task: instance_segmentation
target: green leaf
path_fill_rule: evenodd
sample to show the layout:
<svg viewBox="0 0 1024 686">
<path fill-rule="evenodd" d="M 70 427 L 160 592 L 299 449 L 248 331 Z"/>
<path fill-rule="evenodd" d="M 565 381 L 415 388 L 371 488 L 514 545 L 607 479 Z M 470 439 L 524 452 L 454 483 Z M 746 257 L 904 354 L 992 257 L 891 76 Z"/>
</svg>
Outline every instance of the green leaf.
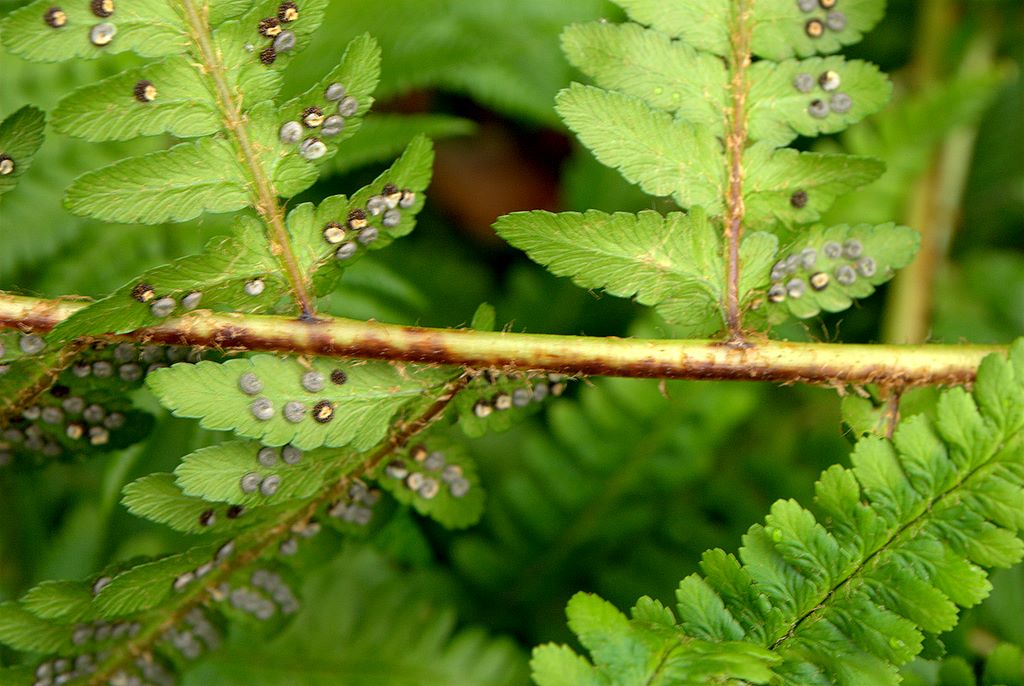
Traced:
<svg viewBox="0 0 1024 686">
<path fill-rule="evenodd" d="M 195 570 L 200 565 L 213 560 L 215 548 L 211 546 L 201 546 L 183 552 L 133 566 L 118 573 L 95 597 L 94 604 L 96 616 L 102 618 L 125 617 L 160 605 L 175 592 L 173 586 L 178 576 Z"/>
<path fill-rule="evenodd" d="M 713 55 L 699 52 L 686 43 L 672 40 L 665 34 L 633 24 L 593 23 L 568 27 L 562 34 L 562 46 L 570 62 L 593 79 L 599 87 L 642 99 L 653 108 L 674 113 L 680 121 L 706 126 L 717 135 L 722 135 L 728 88 L 728 79 L 724 63 Z"/>
<path fill-rule="evenodd" d="M 71 629 L 70 625 L 62 625 L 48 621 L 30 612 L 14 601 L 0 604 L 0 642 L 16 650 L 31 652 L 54 652 L 70 647 Z"/>
<path fill-rule="evenodd" d="M 244 208 L 250 203 L 247 181 L 238 164 L 236 153 L 226 140 L 207 138 L 193 143 L 184 143 L 166 150 L 124 160 L 80 176 L 68 189 L 65 196 L 66 205 L 73 212 L 98 219 L 126 223 L 157 223 L 187 221 L 207 212 L 227 212 Z"/>
<path fill-rule="evenodd" d="M 162 473 L 152 473 L 128 484 L 124 489 L 122 502 L 132 514 L 166 525 L 175 530 L 193 534 L 204 533 L 222 535 L 265 524 L 275 515 L 291 508 L 287 506 L 264 507 L 245 509 L 239 515 L 231 508 L 195 496 L 185 495 L 172 474 Z M 213 478 L 212 474 L 203 476 L 207 478 Z"/>
<path fill-rule="evenodd" d="M 880 226 L 860 225 L 851 227 L 845 225 L 814 229 L 772 268 L 773 284 L 781 284 L 781 301 L 769 303 L 769 318 L 776 322 L 784 320 L 786 312 L 800 318 L 813 317 L 821 311 L 838 312 L 851 306 L 853 299 L 864 298 L 872 294 L 877 286 L 893 278 L 895 270 L 908 265 L 918 250 L 920 236 L 915 230 L 890 224 Z M 814 284 L 824 284 L 819 291 Z"/>
<path fill-rule="evenodd" d="M 700 205 L 713 215 L 722 212 L 726 181 L 724 155 L 717 138 L 705 127 L 696 126 L 675 120 L 670 114 L 654 110 L 637 98 L 576 83 L 558 94 L 556 108 L 566 123 L 603 164 L 616 168 L 628 180 L 652 195 L 671 196 L 684 208 Z"/>
<path fill-rule="evenodd" d="M 364 119 L 361 126 L 346 143 L 342 154 L 334 157 L 332 167 L 334 173 L 345 173 L 372 163 L 389 161 L 399 154 L 417 137 L 424 136 L 432 140 L 472 135 L 476 129 L 476 125 L 472 120 L 441 114 L 394 114 L 380 113 L 371 115 Z"/>
<path fill-rule="evenodd" d="M 664 2 L 660 0 L 615 0 L 628 14 L 631 19 L 640 24 L 649 25 L 659 31 L 701 50 L 724 56 L 728 54 L 730 48 L 731 0 L 705 0 L 701 2 Z"/>
<path fill-rule="evenodd" d="M 233 236 L 212 239 L 201 254 L 188 256 L 144 273 L 106 297 L 77 312 L 57 326 L 48 337 L 54 341 L 68 341 L 85 336 L 107 333 L 124 333 L 159 323 L 165 318 L 153 313 L 152 306 L 157 299 L 171 297 L 175 302 L 168 316 L 178 316 L 195 309 L 221 309 L 239 312 L 265 312 L 275 305 L 289 289 L 281 274 L 279 262 L 270 252 L 261 223 L 250 217 L 241 217 L 236 221 Z M 153 295 L 143 303 L 133 293 L 141 284 L 149 286 Z M 250 283 L 258 279 L 263 285 L 261 292 L 254 295 Z M 193 294 L 199 294 L 197 303 Z"/>
<path fill-rule="evenodd" d="M 483 301 L 477 308 L 470 323 L 470 328 L 479 331 L 494 331 L 496 326 L 496 311 L 493 305 Z"/>
<path fill-rule="evenodd" d="M 795 56 L 804 57 L 819 53 L 824 54 L 836 52 L 844 46 L 859 42 L 865 33 L 873 28 L 883 16 L 885 8 L 885 0 L 844 0 L 829 11 L 817 8 L 808 13 L 803 12 L 795 0 L 759 0 L 752 4 L 749 21 L 752 26 L 751 48 L 755 55 L 773 60 L 781 60 Z M 823 30 L 819 37 L 811 37 L 807 24 L 813 21 L 821 22 Z M 835 20 L 842 15 L 842 24 L 833 28 L 828 25 L 829 14 Z"/>
<path fill-rule="evenodd" d="M 208 501 L 228 503 L 252 507 L 305 499 L 315 495 L 322 487 L 329 472 L 336 471 L 340 477 L 346 470 L 359 464 L 360 459 L 355 453 L 343 453 L 336 450 L 319 450 L 302 453 L 295 464 L 285 462 L 279 449 L 271 448 L 274 459 L 273 466 L 267 467 L 256 458 L 263 446 L 253 441 L 231 441 L 203 448 L 188 455 L 175 470 L 176 483 L 184 494 Z M 248 474 L 256 474 L 261 482 L 273 474 L 279 481 L 279 486 L 272 495 L 264 495 L 258 487 L 251 493 L 246 493 L 241 486 L 242 478 Z"/>
<path fill-rule="evenodd" d="M 217 363 L 205 361 L 194 365 L 175 365 L 150 376 L 147 382 L 160 401 L 177 416 L 199 418 L 201 427 L 217 430 L 230 430 L 241 436 L 258 439 L 266 445 L 279 446 L 290 443 L 303 451 L 322 446 L 335 447 L 350 446 L 357 450 L 368 450 L 383 439 L 396 412 L 419 401 L 425 392 L 443 383 L 445 377 L 438 370 L 415 367 L 397 367 L 381 362 L 353 363 L 318 358 L 303 364 L 293 359 L 284 359 L 269 355 L 255 355 L 249 358 Z M 250 395 L 239 388 L 242 374 L 254 374 L 262 389 Z M 271 417 L 266 420 L 257 419 L 253 412 L 253 402 L 267 400 L 271 405 Z M 296 423 L 285 418 L 284 411 L 289 401 L 301 404 L 301 416 Z M 322 390 L 310 391 L 302 384 L 304 376 L 313 371 Z"/>
<path fill-rule="evenodd" d="M 258 137 L 268 143 L 275 141 L 264 155 L 264 163 L 280 195 L 291 196 L 307 188 L 316 178 L 316 162 L 305 159 L 299 152 L 303 142 L 315 137 L 326 145 L 326 151 L 320 160 L 330 159 L 339 150 L 339 145 L 358 131 L 373 102 L 371 95 L 379 81 L 380 63 L 380 47 L 368 34 L 354 39 L 348 46 L 340 64 L 316 85 L 281 106 L 267 126 L 263 125 Z M 319 108 L 324 117 L 339 115 L 344 121 L 341 131 L 333 136 L 322 135 L 323 127 L 293 144 L 281 142 L 279 133 L 281 128 L 288 121 L 302 124 L 304 113 L 311 107 Z M 339 110 L 347 100 L 335 101 L 326 99 L 326 89 L 333 84 L 339 84 L 345 89 L 346 97 L 354 100 L 355 113 L 343 116 Z"/>
<path fill-rule="evenodd" d="M 804 59 L 803 61 L 789 60 L 778 64 L 767 61 L 760 61 L 751 66 L 749 76 L 751 87 L 748 97 L 751 104 L 748 116 L 748 134 L 751 141 L 765 141 L 776 146 L 788 145 L 798 136 L 814 136 L 839 132 L 882 109 L 888 101 L 892 90 L 891 82 L 875 66 L 859 60 L 847 61 L 840 57 Z M 812 102 L 819 101 L 828 104 L 838 97 L 850 97 L 849 111 L 838 112 L 830 106 L 825 117 L 812 116 L 809 111 Z M 831 72 L 838 76 L 838 83 L 827 91 L 820 85 L 824 74 Z M 798 78 L 809 79 L 812 84 L 810 92 L 802 92 L 795 84 Z"/>
<path fill-rule="evenodd" d="M 35 107 L 26 105 L 4 119 L 0 124 L 0 166 L 0 195 L 7 193 L 17 185 L 19 177 L 26 173 L 31 166 L 33 158 L 43 142 L 46 119 L 44 113 Z"/>
<path fill-rule="evenodd" d="M 567 649 L 549 645 L 536 649 L 532 663 L 534 680 L 541 686 L 572 686 L 588 684 L 677 684 L 681 686 L 694 686 L 734 679 L 761 684 L 769 682 L 773 676 L 770 666 L 779 659 L 768 650 L 740 642 L 709 643 L 686 638 L 672 624 L 671 614 L 654 601 L 642 598 L 631 621 L 610 604 L 596 596 L 578 593 L 570 600 L 567 610 L 569 625 L 592 655 L 593 666 Z"/>
<path fill-rule="evenodd" d="M 425 442 L 412 446 L 407 453 L 399 455 L 382 465 L 375 475 L 376 482 L 403 504 L 412 505 L 419 513 L 432 518 L 449 528 L 466 528 L 476 523 L 483 514 L 485 497 L 473 460 L 456 446 L 440 441 L 436 442 L 428 438 Z"/>
<path fill-rule="evenodd" d="M 723 312 L 725 268 L 721 253 L 721 238 L 703 212 L 695 211 L 688 215 L 672 213 L 665 217 L 649 210 L 635 215 L 620 213 L 610 215 L 598 212 L 554 214 L 536 211 L 508 215 L 499 219 L 494 229 L 504 238 L 557 275 L 570 277 L 583 288 L 603 288 L 613 295 L 636 298 L 641 304 L 657 306 L 658 312 L 670 323 L 682 325 L 682 335 L 705 336 L 718 331 L 724 324 Z M 744 243 L 744 263 L 750 269 L 768 266 L 774 255 L 776 241 L 772 236 L 753 234 Z M 746 283 L 742 298 L 747 301 Z"/>
<path fill-rule="evenodd" d="M 61 100 L 53 114 L 54 128 L 59 132 L 93 141 L 122 141 L 141 136 L 167 133 L 182 138 L 211 135 L 221 130 L 222 123 L 215 98 L 197 65 L 185 56 L 172 56 L 158 63 L 127 71 L 76 90 Z M 146 82 L 156 90 L 152 93 L 146 90 Z"/>
<path fill-rule="evenodd" d="M 50 62 L 78 59 L 94 59 L 102 55 L 131 51 L 145 57 L 159 57 L 186 52 L 191 43 L 183 21 L 171 4 L 162 0 L 134 0 L 117 4 L 115 14 L 104 21 L 115 26 L 116 34 L 107 45 L 97 46 L 90 39 L 90 33 L 96 25 L 105 22 L 93 15 L 88 3 L 66 4 L 59 6 L 67 21 L 57 29 L 46 23 L 47 12 L 55 5 L 49 0 L 37 0 L 9 14 L 2 25 L 3 42 L 7 50 L 28 60 Z"/>
<path fill-rule="evenodd" d="M 314 274 L 314 291 L 320 295 L 332 291 L 340 272 L 336 269 L 323 269 L 331 265 L 346 267 L 370 250 L 380 249 L 390 244 L 394 239 L 408 234 L 413 230 L 418 213 L 422 210 L 425 200 L 423 193 L 431 179 L 434 156 L 432 142 L 419 135 L 409 145 L 401 157 L 387 170 L 349 199 L 342 195 L 327 197 L 316 207 L 309 203 L 300 204 L 288 214 L 287 221 L 289 231 L 293 238 L 293 248 L 303 270 L 308 274 Z M 384 226 L 384 212 L 373 213 L 367 205 L 370 198 L 381 194 L 386 184 L 393 184 L 398 190 L 412 193 L 411 204 L 407 207 L 396 206 L 390 218 L 398 219 L 396 226 Z M 376 230 L 376 237 L 366 241 L 367 234 L 352 229 L 348 223 L 349 213 L 358 209 L 365 213 L 368 227 Z M 324 231 L 330 221 L 336 223 L 345 230 L 345 235 L 337 244 L 325 240 Z M 343 258 L 337 258 L 336 254 L 341 245 L 350 245 L 356 251 Z"/>
<path fill-rule="evenodd" d="M 997 508 L 1019 500 L 1020 487 L 1024 487 L 1024 445 L 1017 434 L 1009 436 L 989 420 L 976 426 L 984 435 L 971 459 L 953 459 L 931 420 L 919 415 L 899 425 L 892 444 L 880 438 L 861 439 L 854 453 L 852 472 L 835 466 L 819 480 L 817 500 L 830 517 L 819 521 L 793 501 L 776 502 L 764 526 L 754 525 L 744 538 L 743 565 L 726 575 L 705 565 L 706 581 L 693 576 L 682 584 L 679 607 L 684 627 L 694 627 L 705 635 L 724 634 L 713 622 L 736 617 L 750 641 L 769 646 L 786 661 L 777 671 L 783 675 L 802 675 L 800 683 L 820 683 L 810 674 L 839 674 L 852 683 L 898 683 L 894 667 L 907 662 L 921 650 L 922 631 L 943 632 L 956 622 L 954 602 L 972 604 L 988 591 L 984 576 L 971 562 L 988 566 L 1011 564 L 1024 556 L 1020 518 L 999 519 Z M 975 390 L 979 396 L 1000 385 L 1016 397 L 1024 386 L 1024 375 L 1017 375 L 1010 362 L 992 356 L 980 372 Z M 785 620 L 769 625 L 750 610 L 758 605 L 757 596 L 735 593 L 743 587 L 764 595 Z M 993 448 L 1000 439 L 1012 444 L 1001 450 Z M 962 409 L 959 414 L 969 423 L 973 412 Z M 963 397 L 962 391 L 951 391 L 946 396 Z M 1000 493 L 997 484 L 1010 485 Z M 992 497 L 975 498 L 980 492 Z"/>
<path fill-rule="evenodd" d="M 848 155 L 802 152 L 790 149 L 775 150 L 764 141 L 749 147 L 744 154 L 745 181 L 744 186 L 745 222 L 748 227 L 770 229 L 777 225 L 806 224 L 816 221 L 829 209 L 837 197 L 875 180 L 884 173 L 885 165 L 875 159 Z M 805 202 L 794 202 L 794 193 L 806 193 Z"/>
<path fill-rule="evenodd" d="M 71 581 L 45 581 L 31 588 L 20 600 L 22 607 L 40 618 L 49 619 L 61 618 L 65 621 L 74 621 L 84 616 L 88 611 L 92 596 L 87 586 L 81 582 Z"/>
<path fill-rule="evenodd" d="M 241 95 L 247 108 L 274 98 L 280 90 L 283 79 L 282 73 L 296 56 L 309 47 L 313 34 L 321 27 L 328 4 L 327 0 L 304 0 L 298 5 L 299 15 L 294 21 L 288 22 L 286 28 L 295 36 L 295 45 L 291 50 L 275 52 L 273 62 L 267 65 L 263 60 L 263 51 L 272 47 L 272 40 L 259 34 L 257 27 L 263 18 L 276 16 L 281 0 L 260 0 L 243 6 L 248 11 L 239 18 L 218 26 L 211 15 L 210 26 L 216 26 L 212 39 L 213 47 L 224 67 L 224 74 L 232 91 Z"/>
</svg>

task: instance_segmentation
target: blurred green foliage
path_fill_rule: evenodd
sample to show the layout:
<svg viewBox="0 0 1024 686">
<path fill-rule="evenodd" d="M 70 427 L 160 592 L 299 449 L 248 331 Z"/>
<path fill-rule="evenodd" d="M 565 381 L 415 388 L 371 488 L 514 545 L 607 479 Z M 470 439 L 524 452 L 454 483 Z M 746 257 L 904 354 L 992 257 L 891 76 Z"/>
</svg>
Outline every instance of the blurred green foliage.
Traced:
<svg viewBox="0 0 1024 686">
<path fill-rule="evenodd" d="M 321 632 L 369 656 L 391 626 L 379 619 L 410 603 L 446 617 L 436 642 L 457 634 L 442 672 L 457 675 L 470 651 L 484 650 L 484 638 L 459 633 L 465 623 L 512 637 L 486 647 L 487 664 L 475 664 L 481 683 L 526 683 L 526 650 L 541 641 L 567 639 L 563 607 L 574 591 L 595 591 L 624 609 L 643 593 L 670 603 L 673 589 L 709 546 L 735 547 L 740 534 L 779 497 L 807 498 L 819 470 L 848 458 L 836 394 L 819 389 L 742 384 L 599 380 L 582 386 L 511 431 L 464 442 L 478 461 L 490 497 L 483 522 L 467 531 L 450 532 L 406 512 L 372 536 L 366 549 L 323 542 L 316 556 L 335 559 L 306 581 L 308 605 L 300 621 L 268 647 L 270 656 L 331 649 L 303 638 Z M 568 141 L 553 108 L 553 96 L 574 77 L 559 48 L 558 35 L 565 24 L 617 13 L 599 0 L 404 0 L 389 2 L 333 1 L 317 43 L 291 64 L 286 92 L 299 93 L 331 66 L 336 46 L 365 31 L 380 39 L 384 54 L 377 123 L 371 114 L 366 127 L 386 127 L 394 114 L 416 115 L 414 130 L 463 138 L 440 143 L 435 185 L 416 233 L 391 250 L 376 253 L 349 270 L 323 307 L 340 315 L 403 323 L 463 326 L 483 300 L 496 304 L 498 324 L 532 332 L 671 335 L 670 328 L 627 302 L 582 291 L 497 241 L 472 218 L 537 207 L 615 210 L 662 209 Z M 914 81 L 920 58 L 919 14 L 931 0 L 893 0 L 886 20 L 852 53 L 893 73 L 896 101 L 869 122 L 822 145 L 883 158 L 891 172 L 874 186 L 849 197 L 832 211 L 841 222 L 898 220 L 907 210 L 909 192 L 949 133 L 967 125 L 977 131 L 956 237 L 938 272 L 932 336 L 943 341 L 1007 342 L 1024 334 L 1024 79 L 1024 5 L 1014 0 L 947 2 L 958 19 L 932 59 L 938 78 L 926 87 Z M 159 417 L 148 442 L 94 461 L 0 476 L 0 600 L 12 598 L 42 579 L 86 577 L 110 561 L 184 547 L 184 537 L 129 515 L 118 502 L 122 485 L 147 473 L 173 470 L 180 456 L 216 440 L 192 422 L 174 419 L 141 390 L 135 401 Z M 144 269 L 196 251 L 211 236 L 227 232 L 227 221 L 214 217 L 168 227 L 109 226 L 75 217 L 61 206 L 61 192 L 76 175 L 124 156 L 166 146 L 163 139 L 95 145 L 49 133 L 42 150 L 20 187 L 0 200 L 0 289 L 43 295 L 102 295 Z M 988 667 L 985 658 L 999 642 L 1024 645 L 1024 571 L 1020 566 L 994 575 L 992 596 L 946 637 L 946 657 L 911 665 L 906 683 L 932 686 L 1013 683 L 1013 646 L 999 649 Z M 69 90 L 137 63 L 131 56 L 64 65 L 32 65 L 0 53 L 0 118 L 29 103 L 47 110 Z M 876 294 L 858 309 L 824 320 L 820 328 L 794 324 L 777 333 L 794 338 L 860 341 L 877 340 L 884 299 Z M 300 198 L 315 200 L 374 178 L 398 148 L 361 151 Z M 244 632 L 186 683 L 237 683 Z M 959 74 L 967 46 L 981 36 L 993 45 L 988 68 L 971 76 Z M 390 642 L 382 650 L 414 661 L 416 652 Z M 514 192 L 520 176 L 524 186 L 541 186 L 530 195 Z M 395 128 L 396 147 L 411 132 Z M 427 640 L 411 625 L 408 640 Z M 495 129 L 504 144 L 489 144 Z M 20 4 L 5 0 L 1 12 Z"/>
</svg>

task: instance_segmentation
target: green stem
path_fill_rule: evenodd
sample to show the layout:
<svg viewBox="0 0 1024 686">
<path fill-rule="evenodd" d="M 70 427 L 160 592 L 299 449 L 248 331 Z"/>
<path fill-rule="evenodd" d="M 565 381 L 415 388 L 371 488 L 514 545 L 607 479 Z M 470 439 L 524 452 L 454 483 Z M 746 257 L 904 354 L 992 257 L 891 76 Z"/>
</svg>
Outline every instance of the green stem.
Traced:
<svg viewBox="0 0 1024 686">
<path fill-rule="evenodd" d="M 252 182 L 251 192 L 256 209 L 263 218 L 268 228 L 272 251 L 280 261 L 302 314 L 308 317 L 314 315 L 313 304 L 306 287 L 306 281 L 291 246 L 291 241 L 285 225 L 283 211 L 278 202 L 277 194 L 257 154 L 248 134 L 248 122 L 228 81 L 225 68 L 217 51 L 210 41 L 209 28 L 203 15 L 191 0 L 181 0 L 184 16 L 198 50 L 204 73 L 212 80 L 217 96 L 223 120 L 235 143 L 243 166 L 248 169 Z"/>
<path fill-rule="evenodd" d="M 893 386 L 970 383 L 984 355 L 1007 352 L 1007 346 L 963 345 L 857 345 L 759 340 L 741 348 L 718 341 L 628 339 L 425 328 L 330 318 L 306 322 L 278 316 L 209 313 L 202 311 L 124 335 L 103 338 L 210 347 L 232 350 L 255 350 L 339 357 L 393 360 L 515 370 L 543 370 L 574 374 L 660 378 L 745 380 L 836 385 L 874 383 Z M 47 329 L 86 304 L 0 294 L 0 326 Z"/>
</svg>

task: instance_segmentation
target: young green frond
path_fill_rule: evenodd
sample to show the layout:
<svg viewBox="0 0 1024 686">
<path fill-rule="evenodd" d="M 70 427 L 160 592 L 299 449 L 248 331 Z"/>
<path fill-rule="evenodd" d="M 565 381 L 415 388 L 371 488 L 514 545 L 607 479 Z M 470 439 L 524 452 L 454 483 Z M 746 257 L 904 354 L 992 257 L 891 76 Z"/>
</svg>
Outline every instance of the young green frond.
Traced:
<svg viewBox="0 0 1024 686">
<path fill-rule="evenodd" d="M 666 645 L 682 651 L 691 643 L 711 642 L 713 654 L 730 655 L 737 642 L 760 655 L 760 665 L 771 670 L 758 675 L 725 674 L 762 683 L 872 685 L 900 683 L 897 668 L 921 652 L 924 637 L 949 630 L 957 621 L 957 608 L 975 605 L 990 592 L 984 567 L 1008 567 L 1024 558 L 1023 521 L 1019 504 L 1024 482 L 1024 341 L 1017 341 L 1006 360 L 991 356 L 981 365 L 973 396 L 958 388 L 943 393 L 932 419 L 918 415 L 900 424 L 891 441 L 878 437 L 861 438 L 852 456 L 852 468 L 831 467 L 816 484 L 815 515 L 792 500 L 776 501 L 763 525 L 755 525 L 745 534 L 738 559 L 716 548 L 704 554 L 702 572 L 683 579 L 678 589 L 678 620 L 669 610 L 661 609 Z M 580 595 L 569 604 L 570 625 L 593 656 L 593 665 L 566 648 L 543 646 L 534 653 L 535 676 L 541 683 L 585 684 L 601 677 L 630 674 L 633 681 L 664 678 L 669 660 L 642 659 L 642 653 L 624 648 L 630 635 L 650 629 L 649 615 L 628 620 L 597 599 Z M 583 606 L 606 608 L 601 614 L 580 614 Z M 609 639 L 595 638 L 611 631 Z"/>
</svg>

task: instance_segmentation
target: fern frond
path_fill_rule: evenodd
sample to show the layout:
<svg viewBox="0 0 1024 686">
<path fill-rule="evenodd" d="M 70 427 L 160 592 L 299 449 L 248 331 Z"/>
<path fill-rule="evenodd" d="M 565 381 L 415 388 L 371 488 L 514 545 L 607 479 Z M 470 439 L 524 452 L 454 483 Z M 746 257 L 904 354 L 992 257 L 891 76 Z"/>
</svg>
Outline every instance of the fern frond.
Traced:
<svg viewBox="0 0 1024 686">
<path fill-rule="evenodd" d="M 825 472 L 816 486 L 816 516 L 792 500 L 777 501 L 763 525 L 754 525 L 744 537 L 739 559 L 719 549 L 706 552 L 701 563 L 703 573 L 682 580 L 677 595 L 678 622 L 673 615 L 665 623 L 678 642 L 705 641 L 720 644 L 728 657 L 736 640 L 774 654 L 772 684 L 899 684 L 898 668 L 920 652 L 924 638 L 950 629 L 957 621 L 957 607 L 977 604 L 990 590 L 984 568 L 1010 566 L 1024 557 L 1024 516 L 1019 505 L 1024 488 L 1024 341 L 1016 342 L 1007 360 L 989 356 L 981 366 L 973 395 L 957 388 L 943 393 L 932 420 L 919 415 L 900 424 L 892 441 L 877 437 L 861 438 L 852 456 L 852 469 L 835 466 Z M 563 675 L 563 683 L 630 683 L 618 675 L 628 668 L 650 680 L 662 676 L 654 662 L 638 663 L 628 652 L 609 657 L 587 636 L 609 620 L 590 618 L 572 627 L 594 655 L 593 666 L 563 648 L 543 647 L 535 654 L 535 670 Z M 634 617 L 629 628 L 638 631 L 644 622 Z"/>
<path fill-rule="evenodd" d="M 887 101 L 892 87 L 872 64 L 835 57 L 813 57 L 855 42 L 880 19 L 883 1 L 863 0 L 827 10 L 786 0 L 694 3 L 621 0 L 633 23 L 573 25 L 563 33 L 563 48 L 573 65 L 593 79 L 596 86 L 572 85 L 557 96 L 557 112 L 599 160 L 651 195 L 671 197 L 684 211 L 704 210 L 711 225 L 725 236 L 713 253 L 686 265 L 658 301 L 681 301 L 693 306 L 673 309 L 672 324 L 681 322 L 683 335 L 706 336 L 728 326 L 737 337 L 740 312 L 749 312 L 748 324 L 762 325 L 778 316 L 766 316 L 763 296 L 770 286 L 769 302 L 798 301 L 809 286 L 803 281 L 793 288 L 760 271 L 774 259 L 744 259 L 743 252 L 757 256 L 778 248 L 765 242 L 762 231 L 779 235 L 782 248 L 805 248 L 805 227 L 818 221 L 840 196 L 879 178 L 885 167 L 874 159 L 835 154 L 803 153 L 783 148 L 797 137 L 835 133 L 879 110 Z M 516 219 L 519 230 L 504 236 L 512 244 L 536 253 L 541 245 L 554 252 L 562 237 L 547 226 L 547 219 L 540 214 Z M 631 296 L 637 291 L 609 284 L 600 269 L 581 263 L 575 268 L 554 273 L 573 276 L 580 285 L 606 287 L 612 294 Z M 641 253 L 623 259 L 618 270 L 623 280 L 637 282 L 651 266 Z M 917 243 L 900 233 L 893 266 L 909 262 Z M 788 311 L 804 318 L 819 311 L 814 305 L 796 302 Z M 608 240 L 629 244 L 631 234 L 609 227 Z M 722 274 L 713 290 L 691 274 Z M 849 307 L 849 292 L 829 296 Z M 652 304 L 650 295 L 637 293 L 640 303 Z M 504 219 L 497 224 L 499 233 L 510 225 Z"/>
</svg>

